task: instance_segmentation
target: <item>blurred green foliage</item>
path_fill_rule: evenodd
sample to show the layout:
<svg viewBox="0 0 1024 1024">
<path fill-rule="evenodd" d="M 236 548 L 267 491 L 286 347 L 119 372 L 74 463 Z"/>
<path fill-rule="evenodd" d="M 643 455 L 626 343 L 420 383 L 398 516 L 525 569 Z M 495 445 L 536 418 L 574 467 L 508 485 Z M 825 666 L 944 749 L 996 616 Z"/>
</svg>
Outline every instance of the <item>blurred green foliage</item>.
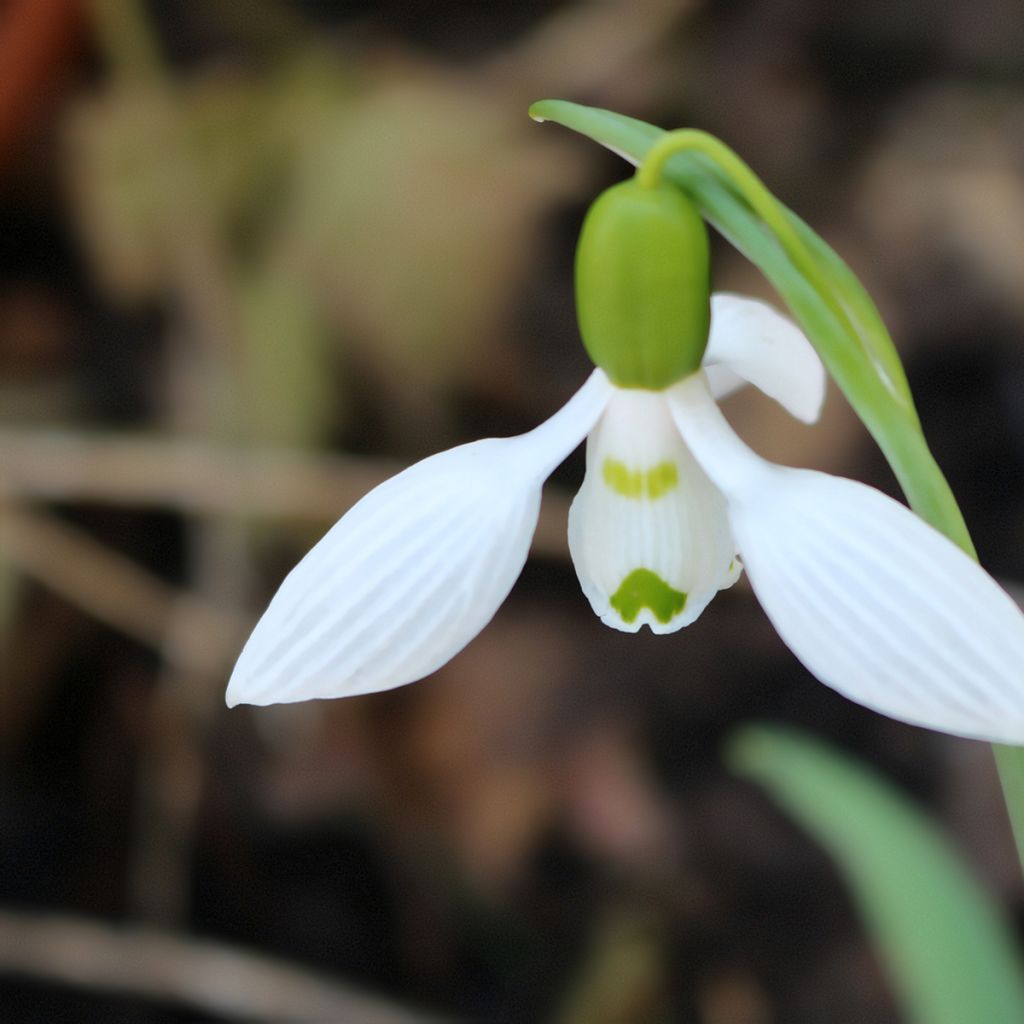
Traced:
<svg viewBox="0 0 1024 1024">
<path fill-rule="evenodd" d="M 929 818 L 876 773 L 821 741 L 789 728 L 760 725 L 743 728 L 729 742 L 728 758 L 735 771 L 761 785 L 830 853 L 847 883 L 886 964 L 891 981 L 915 1024 L 962 1024 L 971 1020 L 988 1024 L 1014 1024 L 1024 1019 L 1024 982 L 1019 953 L 1007 921 L 987 893 Z"/>
</svg>

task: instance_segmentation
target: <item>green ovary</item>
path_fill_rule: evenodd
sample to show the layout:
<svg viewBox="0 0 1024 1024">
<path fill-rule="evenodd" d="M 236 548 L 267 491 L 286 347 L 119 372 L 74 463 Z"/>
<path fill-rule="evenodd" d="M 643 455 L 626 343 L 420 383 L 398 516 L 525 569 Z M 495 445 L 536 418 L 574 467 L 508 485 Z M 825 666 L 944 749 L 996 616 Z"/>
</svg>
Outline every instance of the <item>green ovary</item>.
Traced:
<svg viewBox="0 0 1024 1024">
<path fill-rule="evenodd" d="M 604 461 L 602 469 L 603 479 L 610 489 L 622 496 L 638 500 L 646 497 L 651 500 L 656 500 L 673 490 L 678 484 L 678 471 L 674 462 L 662 461 L 649 470 L 632 470 L 622 462 L 609 458 Z"/>
<path fill-rule="evenodd" d="M 610 603 L 626 623 L 633 623 L 643 607 L 649 608 L 660 623 L 667 624 L 684 609 L 688 594 L 673 589 L 656 573 L 647 569 L 641 568 L 632 571 L 622 582 L 615 594 L 611 596 Z"/>
</svg>

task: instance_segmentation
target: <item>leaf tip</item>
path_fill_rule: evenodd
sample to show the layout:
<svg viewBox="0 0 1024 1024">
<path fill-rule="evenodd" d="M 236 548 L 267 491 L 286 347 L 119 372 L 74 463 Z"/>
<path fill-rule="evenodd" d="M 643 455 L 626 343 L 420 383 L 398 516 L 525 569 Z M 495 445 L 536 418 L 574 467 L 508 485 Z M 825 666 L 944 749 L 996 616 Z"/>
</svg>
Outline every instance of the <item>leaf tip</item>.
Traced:
<svg viewBox="0 0 1024 1024">
<path fill-rule="evenodd" d="M 730 770 L 741 777 L 750 778 L 757 778 L 763 775 L 771 758 L 771 730 L 764 725 L 749 724 L 740 727 L 726 739 L 723 749 L 723 759 Z"/>
<path fill-rule="evenodd" d="M 528 114 L 531 119 L 538 123 L 543 123 L 547 121 L 546 108 L 553 101 L 547 100 L 542 100 L 532 103 L 528 109 Z"/>
</svg>

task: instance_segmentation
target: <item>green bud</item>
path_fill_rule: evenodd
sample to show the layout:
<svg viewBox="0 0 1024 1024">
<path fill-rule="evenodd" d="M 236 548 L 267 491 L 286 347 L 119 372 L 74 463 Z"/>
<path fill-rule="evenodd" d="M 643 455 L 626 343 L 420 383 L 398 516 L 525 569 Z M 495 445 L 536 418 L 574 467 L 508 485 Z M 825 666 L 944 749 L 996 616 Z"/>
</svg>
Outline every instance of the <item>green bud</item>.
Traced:
<svg viewBox="0 0 1024 1024">
<path fill-rule="evenodd" d="M 610 188 L 596 199 L 585 218 L 576 253 L 576 298 L 578 323 L 585 347 L 593 362 L 618 386 L 661 390 L 699 369 L 707 342 L 710 318 L 708 233 L 696 208 L 679 189 L 663 181 L 651 186 L 641 185 L 635 177 Z"/>
</svg>

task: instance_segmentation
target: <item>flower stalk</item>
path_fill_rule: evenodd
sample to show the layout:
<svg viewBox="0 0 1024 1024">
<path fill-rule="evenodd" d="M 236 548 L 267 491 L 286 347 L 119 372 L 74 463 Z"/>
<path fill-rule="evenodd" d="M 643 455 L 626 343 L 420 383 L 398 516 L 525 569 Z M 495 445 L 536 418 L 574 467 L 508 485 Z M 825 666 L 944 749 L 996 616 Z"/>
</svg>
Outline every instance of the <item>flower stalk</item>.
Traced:
<svg viewBox="0 0 1024 1024">
<path fill-rule="evenodd" d="M 717 138 L 701 130 L 682 129 L 665 132 L 649 150 L 636 172 L 638 181 L 649 187 L 661 178 L 668 160 L 674 155 L 689 152 L 702 155 L 709 161 L 721 183 L 735 192 L 764 223 L 795 267 L 812 285 L 829 307 L 833 315 L 856 342 L 872 341 L 870 333 L 864 338 L 855 330 L 839 287 L 809 248 L 805 232 L 803 238 L 792 222 L 792 216 L 741 158 Z M 879 343 L 867 354 L 877 360 L 881 379 L 912 413 L 913 405 L 908 383 L 897 354 L 878 317 L 874 324 L 880 331 Z"/>
</svg>

